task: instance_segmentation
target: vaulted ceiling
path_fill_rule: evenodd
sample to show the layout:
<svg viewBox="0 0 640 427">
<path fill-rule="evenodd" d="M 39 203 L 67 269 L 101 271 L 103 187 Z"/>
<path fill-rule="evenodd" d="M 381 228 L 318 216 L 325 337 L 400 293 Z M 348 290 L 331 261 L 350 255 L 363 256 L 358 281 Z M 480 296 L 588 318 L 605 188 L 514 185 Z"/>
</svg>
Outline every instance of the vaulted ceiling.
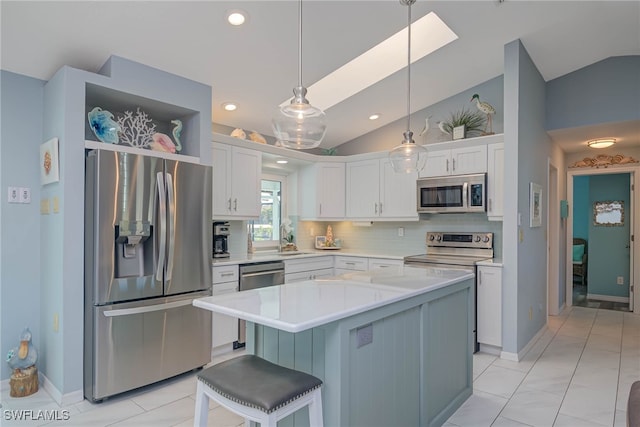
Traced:
<svg viewBox="0 0 640 427">
<path fill-rule="evenodd" d="M 164 1 L 138 2 L 98 1 L 78 2 L 1 1 L 1 69 L 47 80 L 64 64 L 96 72 L 110 55 L 114 54 L 207 84 L 212 87 L 212 122 L 272 135 L 270 121 L 275 107 L 287 99 L 297 82 L 297 1 Z M 546 81 L 553 79 L 612 56 L 640 55 L 640 3 L 636 1 L 418 1 L 413 5 L 413 21 L 433 11 L 458 35 L 458 39 L 412 65 L 412 111 L 417 111 L 503 73 L 503 46 L 516 39 L 521 40 Z M 312 84 L 406 26 L 408 10 L 396 0 L 315 1 L 305 0 L 303 4 L 303 73 L 305 87 Z M 405 68 L 359 92 L 327 110 L 328 128 L 323 147 L 333 147 L 406 116 L 406 72 Z M 250 16 L 242 27 L 232 27 L 224 20 L 230 9 L 243 9 Z M 223 111 L 221 104 L 232 100 L 240 106 L 234 113 Z M 374 111 L 382 116 L 374 122 L 367 119 Z"/>
</svg>

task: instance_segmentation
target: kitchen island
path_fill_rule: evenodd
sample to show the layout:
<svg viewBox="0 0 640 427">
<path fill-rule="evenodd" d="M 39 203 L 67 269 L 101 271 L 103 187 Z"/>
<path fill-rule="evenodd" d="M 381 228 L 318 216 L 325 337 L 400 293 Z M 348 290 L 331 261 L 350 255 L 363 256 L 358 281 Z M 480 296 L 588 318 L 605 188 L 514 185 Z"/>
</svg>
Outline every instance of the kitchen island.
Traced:
<svg viewBox="0 0 640 427">
<path fill-rule="evenodd" d="M 246 351 L 281 365 L 313 374 L 323 380 L 323 409 L 325 426 L 441 426 L 472 393 L 472 329 L 474 314 L 474 276 L 466 271 L 430 268 L 405 267 L 395 271 L 373 271 L 348 274 L 335 279 L 313 280 L 194 300 L 195 306 L 247 320 Z M 279 425 L 308 425 L 308 418 L 305 409 L 282 421 Z"/>
</svg>

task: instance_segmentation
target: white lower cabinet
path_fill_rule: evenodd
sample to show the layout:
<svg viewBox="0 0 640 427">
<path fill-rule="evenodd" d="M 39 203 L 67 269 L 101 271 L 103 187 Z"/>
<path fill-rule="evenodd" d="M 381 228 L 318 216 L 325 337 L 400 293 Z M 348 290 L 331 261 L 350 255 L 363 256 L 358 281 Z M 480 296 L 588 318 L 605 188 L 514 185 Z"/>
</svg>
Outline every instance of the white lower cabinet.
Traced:
<svg viewBox="0 0 640 427">
<path fill-rule="evenodd" d="M 365 271 L 369 269 L 369 262 L 368 258 L 363 257 L 341 256 L 335 256 L 335 274 L 339 275 L 356 271 Z"/>
<path fill-rule="evenodd" d="M 390 259 L 384 258 L 369 258 L 368 263 L 368 267 L 370 270 L 383 269 L 401 269 L 404 263 L 403 260 Z"/>
<path fill-rule="evenodd" d="M 502 347 L 502 268 L 491 266 L 478 266 L 477 307 L 477 338 L 479 343 L 498 347 Z"/>
<path fill-rule="evenodd" d="M 319 256 L 321 257 L 285 260 L 285 283 L 291 283 L 315 279 L 323 277 L 329 277 L 333 275 L 333 256 Z"/>
<path fill-rule="evenodd" d="M 232 343 L 238 339 L 238 319 L 233 317 L 217 313 L 212 313 L 212 347 L 219 350 L 228 345 L 230 351 Z M 238 292 L 239 288 L 238 273 L 238 265 L 212 267 L 213 281 L 212 293 L 214 296 Z"/>
</svg>

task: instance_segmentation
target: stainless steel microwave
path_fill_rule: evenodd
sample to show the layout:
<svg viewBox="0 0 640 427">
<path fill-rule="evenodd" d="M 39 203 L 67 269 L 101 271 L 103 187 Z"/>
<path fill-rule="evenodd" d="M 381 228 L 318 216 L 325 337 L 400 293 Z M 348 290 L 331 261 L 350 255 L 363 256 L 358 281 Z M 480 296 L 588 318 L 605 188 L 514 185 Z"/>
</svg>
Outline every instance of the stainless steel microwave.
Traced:
<svg viewBox="0 0 640 427">
<path fill-rule="evenodd" d="M 486 212 L 486 174 L 470 174 L 444 177 L 422 178 L 417 180 L 417 199 L 418 203 L 417 208 L 418 213 L 463 213 Z"/>
</svg>

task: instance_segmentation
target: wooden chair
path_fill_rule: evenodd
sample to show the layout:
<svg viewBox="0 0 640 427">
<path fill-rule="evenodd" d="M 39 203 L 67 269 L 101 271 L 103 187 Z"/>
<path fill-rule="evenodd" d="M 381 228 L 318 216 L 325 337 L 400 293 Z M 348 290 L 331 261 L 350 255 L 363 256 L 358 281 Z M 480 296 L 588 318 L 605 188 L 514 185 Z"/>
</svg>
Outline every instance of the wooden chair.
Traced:
<svg viewBox="0 0 640 427">
<path fill-rule="evenodd" d="M 573 259 L 573 276 L 579 277 L 581 281 L 581 285 L 585 286 L 587 279 L 587 240 L 580 238 L 573 238 L 573 245 L 584 245 L 584 251 L 581 260 Z"/>
</svg>

